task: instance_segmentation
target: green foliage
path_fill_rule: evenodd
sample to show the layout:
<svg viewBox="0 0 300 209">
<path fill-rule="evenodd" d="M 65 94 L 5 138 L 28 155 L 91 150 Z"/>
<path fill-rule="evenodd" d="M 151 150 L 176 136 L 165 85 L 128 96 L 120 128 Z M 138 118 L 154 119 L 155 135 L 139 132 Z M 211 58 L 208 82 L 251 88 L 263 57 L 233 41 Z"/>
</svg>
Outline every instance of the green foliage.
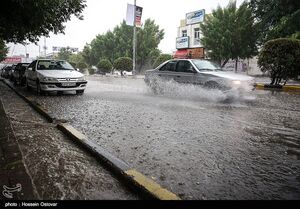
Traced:
<svg viewBox="0 0 300 209">
<path fill-rule="evenodd" d="M 256 44 L 257 36 L 256 29 L 249 5 L 245 2 L 238 8 L 236 8 L 236 2 L 231 1 L 226 8 L 222 9 L 220 6 L 215 10 L 213 10 L 212 14 L 207 16 L 205 22 L 200 25 L 203 35 L 201 41 L 207 50 L 210 57 L 220 63 L 224 60 L 223 64 L 224 66 L 229 59 L 233 59 L 235 60 L 248 58 L 254 56 L 257 52 L 257 48 Z"/>
<path fill-rule="evenodd" d="M 126 25 L 125 20 L 122 23 L 114 28 L 113 31 L 108 31 L 107 33 L 98 35 L 96 37 L 91 43 L 86 45 L 83 51 L 83 56 L 86 62 L 91 65 L 96 65 L 100 59 L 108 59 L 112 63 L 119 57 L 132 57 L 133 53 L 132 45 L 133 41 L 133 27 Z M 158 46 L 164 36 L 164 31 L 159 29 L 159 26 L 155 24 L 154 20 L 147 19 L 144 24 L 143 28 L 137 28 L 137 67 L 139 72 L 143 67 L 143 66 L 149 63 L 152 64 L 160 53 Z"/>
<path fill-rule="evenodd" d="M 158 57 L 156 58 L 158 59 L 156 59 L 154 64 L 154 68 L 158 67 L 158 66 L 168 60 L 172 59 L 172 56 L 168 54 L 162 54 Z"/>
<path fill-rule="evenodd" d="M 70 48 L 68 47 L 66 48 L 62 48 L 57 55 L 57 59 L 66 60 L 68 61 L 72 54 L 73 54 Z M 76 63 L 75 61 L 74 63 Z"/>
<path fill-rule="evenodd" d="M 262 44 L 267 41 L 273 39 L 281 37 L 290 37 L 294 34 L 300 31 L 300 1 L 296 0 L 277 0 L 273 1 L 267 0 L 250 0 L 250 6 L 253 14 L 258 24 L 260 37 L 259 38 L 259 43 Z"/>
<path fill-rule="evenodd" d="M 86 63 L 82 62 L 78 62 L 80 63 L 77 63 L 76 67 L 80 69 L 84 69 L 87 68 L 87 67 Z"/>
<path fill-rule="evenodd" d="M 0 38 L 8 42 L 23 42 L 27 40 L 31 42 L 37 42 L 41 36 L 49 36 L 50 31 L 54 33 L 54 34 L 63 33 L 65 28 L 64 23 L 70 20 L 71 16 L 74 15 L 79 19 L 83 19 L 81 14 L 84 8 L 86 7 L 85 0 L 50 0 L 28 0 L 24 1 L 20 0 L 5 0 L 1 5 L 0 14 L 1 12 L 0 21 Z"/>
<path fill-rule="evenodd" d="M 295 78 L 300 74 L 300 40 L 284 38 L 280 38 L 266 42 L 261 51 L 258 60 L 258 64 L 263 72 L 268 72 L 270 75 L 272 80 L 271 83 L 277 85 L 281 83 L 281 81 L 287 81 L 288 79 Z"/>
<path fill-rule="evenodd" d="M 96 74 L 95 73 L 95 69 L 91 68 L 89 68 L 88 71 L 90 75 Z"/>
<path fill-rule="evenodd" d="M 124 71 L 129 71 L 129 72 L 133 70 L 133 60 L 129 57 L 121 57 L 117 59 L 116 59 L 113 65 L 116 70 L 120 70 L 122 75 L 123 70 Z"/>
<path fill-rule="evenodd" d="M 106 59 L 101 59 L 97 65 L 97 68 L 101 71 L 106 73 L 110 73 L 112 69 L 113 66 L 112 65 L 110 61 Z"/>
<path fill-rule="evenodd" d="M 76 66 L 80 71 L 81 72 L 83 73 L 87 67 L 87 64 L 83 62 L 80 62 L 76 64 Z"/>
<path fill-rule="evenodd" d="M 0 40 L 0 61 L 4 60 L 8 52 L 8 48 L 6 47 L 5 43 L 1 38 Z"/>
<path fill-rule="evenodd" d="M 77 64 L 76 65 L 79 63 L 85 63 L 85 61 L 82 55 L 82 52 L 78 52 L 77 54 L 71 54 L 68 59 L 69 62 L 73 62 Z"/>
</svg>

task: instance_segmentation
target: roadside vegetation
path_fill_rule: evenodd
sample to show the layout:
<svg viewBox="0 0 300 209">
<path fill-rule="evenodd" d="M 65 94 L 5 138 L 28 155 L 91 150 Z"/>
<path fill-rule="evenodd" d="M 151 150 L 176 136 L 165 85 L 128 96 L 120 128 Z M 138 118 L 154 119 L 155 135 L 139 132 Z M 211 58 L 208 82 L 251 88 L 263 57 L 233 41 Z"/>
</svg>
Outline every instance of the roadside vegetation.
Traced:
<svg viewBox="0 0 300 209">
<path fill-rule="evenodd" d="M 288 38 L 281 38 L 272 40 L 266 42 L 259 54 L 258 64 L 263 72 L 267 72 L 271 78 L 271 85 L 278 85 L 282 83 L 285 85 L 289 79 L 295 79 L 300 73 L 300 40 Z"/>
</svg>

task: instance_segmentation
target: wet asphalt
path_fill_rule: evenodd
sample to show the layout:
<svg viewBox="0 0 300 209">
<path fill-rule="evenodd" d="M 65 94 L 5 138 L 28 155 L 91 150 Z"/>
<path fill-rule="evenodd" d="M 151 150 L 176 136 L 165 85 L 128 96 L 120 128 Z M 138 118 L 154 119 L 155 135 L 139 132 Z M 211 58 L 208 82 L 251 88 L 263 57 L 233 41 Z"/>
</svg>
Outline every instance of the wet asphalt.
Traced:
<svg viewBox="0 0 300 209">
<path fill-rule="evenodd" d="M 142 79 L 102 77 L 88 77 L 88 86 L 84 94 L 79 96 L 71 92 L 60 96 L 53 94 L 42 96 L 36 96 L 34 92 L 29 92 L 24 89 L 19 89 L 25 94 L 33 98 L 53 113 L 58 118 L 66 119 L 76 128 L 82 132 L 91 140 L 95 141 L 109 152 L 121 159 L 147 176 L 184 199 L 192 200 L 205 199 L 300 199 L 300 94 L 271 91 L 255 90 L 242 96 L 231 93 L 225 93 L 215 90 L 206 90 L 198 86 L 185 85 L 169 82 L 161 84 L 164 90 L 164 94 L 156 95 L 147 87 Z"/>
</svg>

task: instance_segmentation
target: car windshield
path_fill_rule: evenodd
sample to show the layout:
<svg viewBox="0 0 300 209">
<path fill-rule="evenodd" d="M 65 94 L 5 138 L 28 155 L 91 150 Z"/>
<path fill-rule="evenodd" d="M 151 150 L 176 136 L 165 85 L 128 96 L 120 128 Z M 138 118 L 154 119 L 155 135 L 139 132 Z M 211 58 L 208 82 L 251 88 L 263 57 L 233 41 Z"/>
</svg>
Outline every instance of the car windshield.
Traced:
<svg viewBox="0 0 300 209">
<path fill-rule="evenodd" d="M 74 69 L 68 62 L 64 61 L 47 60 L 42 60 L 38 62 L 37 70 L 74 70 Z"/>
<path fill-rule="evenodd" d="M 207 60 L 192 60 L 192 61 L 198 69 L 198 70 L 203 71 L 203 70 L 214 71 L 218 71 L 222 70 L 220 66 L 215 63 L 212 62 Z"/>
</svg>

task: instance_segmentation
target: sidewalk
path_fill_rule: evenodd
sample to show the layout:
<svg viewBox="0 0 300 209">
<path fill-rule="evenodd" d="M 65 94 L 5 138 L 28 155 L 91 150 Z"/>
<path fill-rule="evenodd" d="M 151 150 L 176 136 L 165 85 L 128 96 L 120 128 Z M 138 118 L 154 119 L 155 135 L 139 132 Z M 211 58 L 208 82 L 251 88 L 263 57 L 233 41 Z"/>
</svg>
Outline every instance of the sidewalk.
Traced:
<svg viewBox="0 0 300 209">
<path fill-rule="evenodd" d="M 0 100 L 0 155 L 0 200 L 7 200 L 11 199 L 18 200 L 28 200 L 37 198 L 34 195 L 31 178 L 29 176 L 26 170 L 20 149 L 10 122 L 5 113 L 2 102 L 0 97 Z"/>
</svg>

